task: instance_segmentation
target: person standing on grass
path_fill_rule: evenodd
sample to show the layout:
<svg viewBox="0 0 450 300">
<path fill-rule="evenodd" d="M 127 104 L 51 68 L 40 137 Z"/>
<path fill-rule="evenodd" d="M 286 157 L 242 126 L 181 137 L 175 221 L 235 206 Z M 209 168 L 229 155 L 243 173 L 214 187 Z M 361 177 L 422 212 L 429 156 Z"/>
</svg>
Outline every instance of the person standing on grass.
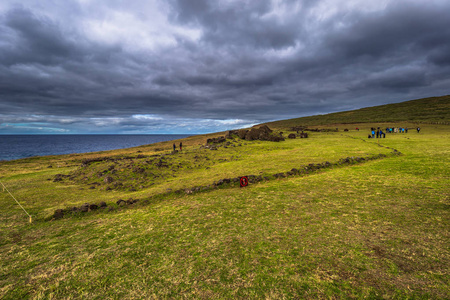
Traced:
<svg viewBox="0 0 450 300">
<path fill-rule="evenodd" d="M 175 142 L 173 145 L 173 150 L 175 153 L 176 147 Z"/>
<path fill-rule="evenodd" d="M 375 131 L 372 127 L 371 135 L 372 133 L 372 138 L 376 137 L 375 136 Z"/>
<path fill-rule="evenodd" d="M 420 127 L 417 127 L 417 132 L 420 133 Z"/>
<path fill-rule="evenodd" d="M 180 142 L 180 151 L 182 151 L 182 142 Z"/>
</svg>

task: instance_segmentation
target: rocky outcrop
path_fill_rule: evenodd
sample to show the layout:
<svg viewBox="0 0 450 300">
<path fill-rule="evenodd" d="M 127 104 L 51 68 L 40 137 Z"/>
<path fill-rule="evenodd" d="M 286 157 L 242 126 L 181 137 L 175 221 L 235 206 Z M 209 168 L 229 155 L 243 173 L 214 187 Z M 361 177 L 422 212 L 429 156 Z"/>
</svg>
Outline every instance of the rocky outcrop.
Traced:
<svg viewBox="0 0 450 300">
<path fill-rule="evenodd" d="M 265 141 L 273 141 L 275 142 L 284 141 L 284 139 L 281 134 L 278 136 L 273 134 L 273 132 L 267 125 L 263 125 L 258 127 L 253 127 L 249 130 L 245 130 L 245 136 L 243 135 L 244 131 L 241 131 L 240 130 L 239 137 L 248 141 L 258 140 Z"/>
<path fill-rule="evenodd" d="M 238 129 L 238 137 L 241 139 L 245 139 L 246 135 L 249 130 L 244 129 L 240 129 L 239 131 Z"/>
<path fill-rule="evenodd" d="M 214 144 L 222 143 L 226 142 L 226 138 L 223 136 L 219 136 L 221 137 L 207 139 L 207 143 L 209 144 L 213 143 Z"/>
<path fill-rule="evenodd" d="M 255 126 L 248 130 L 249 129 L 232 130 L 228 131 L 227 135 L 214 138 L 207 139 L 207 144 L 214 144 L 212 145 L 223 144 L 228 139 L 232 139 L 236 136 L 241 139 L 244 139 L 248 141 L 258 140 L 265 141 L 272 141 L 277 142 L 285 140 L 281 132 L 279 135 L 275 135 L 271 129 L 266 125 L 261 125 L 259 126 Z M 209 148 L 212 150 L 214 149 Z"/>
<path fill-rule="evenodd" d="M 233 136 L 237 136 L 238 134 L 238 130 L 231 130 L 229 131 L 228 131 L 225 137 L 227 139 L 233 139 Z"/>
</svg>

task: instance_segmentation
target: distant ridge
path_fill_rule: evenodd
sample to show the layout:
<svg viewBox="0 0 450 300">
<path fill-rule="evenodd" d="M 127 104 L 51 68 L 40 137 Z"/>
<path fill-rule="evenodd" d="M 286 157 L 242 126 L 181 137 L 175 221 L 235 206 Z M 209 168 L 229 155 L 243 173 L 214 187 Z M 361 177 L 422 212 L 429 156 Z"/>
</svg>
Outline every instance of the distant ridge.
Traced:
<svg viewBox="0 0 450 300">
<path fill-rule="evenodd" d="M 450 124 L 450 95 L 445 96 L 425 98 L 397 103 L 371 107 L 364 108 L 350 111 L 341 112 L 305 117 L 277 121 L 266 123 L 269 127 L 280 128 L 291 127 L 301 125 L 316 125 L 339 124 L 366 123 L 397 122 L 409 122 L 435 124 Z"/>
</svg>

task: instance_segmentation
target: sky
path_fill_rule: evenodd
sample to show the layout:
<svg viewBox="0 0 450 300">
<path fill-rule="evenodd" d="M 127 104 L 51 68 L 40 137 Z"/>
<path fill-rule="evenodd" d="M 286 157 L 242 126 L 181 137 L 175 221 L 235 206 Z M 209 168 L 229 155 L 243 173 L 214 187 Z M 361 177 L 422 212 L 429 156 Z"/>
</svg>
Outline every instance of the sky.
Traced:
<svg viewBox="0 0 450 300">
<path fill-rule="evenodd" d="M 0 4 L 0 134 L 133 134 L 206 133 L 246 127 L 265 122 L 348 110 L 427 97 L 450 94 L 450 0 L 379 0 L 375 1 L 359 0 L 210 0 L 24 0 L 20 1 L 2 0 Z"/>
</svg>

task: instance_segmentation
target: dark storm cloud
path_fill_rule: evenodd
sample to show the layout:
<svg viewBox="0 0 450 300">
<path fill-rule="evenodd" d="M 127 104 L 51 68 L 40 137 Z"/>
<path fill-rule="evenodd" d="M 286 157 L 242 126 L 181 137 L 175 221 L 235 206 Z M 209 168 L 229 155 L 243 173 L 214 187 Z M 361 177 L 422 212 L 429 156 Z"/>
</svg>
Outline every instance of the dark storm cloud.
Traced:
<svg viewBox="0 0 450 300">
<path fill-rule="evenodd" d="M 16 6 L 7 0 L 0 4 L 0 133 L 35 132 L 124 132 L 128 133 L 177 132 L 207 132 L 252 125 L 259 122 L 350 109 L 449 93 L 450 79 L 450 19 L 445 12 L 450 11 L 449 1 L 395 1 L 377 2 L 357 1 L 211 1 L 201 0 L 141 1 L 74 1 L 59 3 L 43 1 Z"/>
<path fill-rule="evenodd" d="M 270 13 L 272 8 L 271 1 L 244 1 L 234 6 L 223 8 L 213 2 L 204 0 L 190 1 L 185 1 L 179 0 L 174 2 L 174 6 L 176 7 L 175 18 L 180 22 L 188 24 L 200 25 L 204 31 L 204 35 L 203 40 L 213 44 L 221 44 L 225 42 L 228 46 L 239 46 L 244 44 L 253 48 L 273 48 L 277 49 L 295 45 L 295 41 L 299 32 L 292 21 L 278 19 L 277 20 L 260 18 L 264 15 Z"/>
</svg>

